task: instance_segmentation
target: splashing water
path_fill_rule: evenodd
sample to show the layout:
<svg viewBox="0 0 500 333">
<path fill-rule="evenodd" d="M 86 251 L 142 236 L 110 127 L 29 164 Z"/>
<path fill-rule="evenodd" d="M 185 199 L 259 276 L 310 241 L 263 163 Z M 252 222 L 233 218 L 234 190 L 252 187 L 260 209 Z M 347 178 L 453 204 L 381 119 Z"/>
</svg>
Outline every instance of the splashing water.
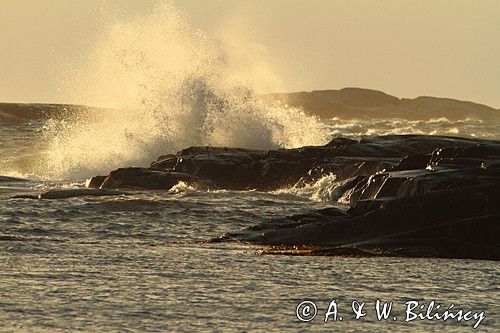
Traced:
<svg viewBox="0 0 500 333">
<path fill-rule="evenodd" d="M 267 64 L 262 48 L 250 43 L 246 48 L 242 38 L 231 36 L 231 29 L 226 29 L 221 36 L 212 36 L 191 27 L 188 17 L 170 2 L 164 2 L 148 14 L 126 22 L 120 19 L 104 20 L 114 22 L 97 43 L 86 66 L 68 73 L 60 88 L 66 87 L 67 100 L 77 100 L 86 105 L 101 105 L 103 109 L 92 108 L 63 119 L 52 119 L 42 125 L 34 121 L 19 127 L 4 126 L 0 131 L 0 174 L 30 178 L 79 180 L 125 166 L 145 166 L 162 154 L 171 153 L 193 145 L 234 146 L 250 148 L 285 148 L 325 144 L 329 138 L 336 136 L 360 137 L 365 135 L 406 134 L 456 135 L 483 138 L 500 138 L 498 122 L 485 122 L 475 119 L 451 120 L 440 118 L 430 120 L 380 119 L 345 119 L 333 118 L 323 124 L 315 117 L 308 116 L 300 109 L 282 105 L 268 105 L 257 95 L 264 82 L 267 89 L 278 82 Z"/>
<path fill-rule="evenodd" d="M 342 119 L 335 117 L 327 121 L 327 125 L 332 136 L 342 136 L 359 137 L 369 135 L 409 134 L 457 136 L 490 139 L 500 139 L 500 133 L 498 121 L 486 122 L 482 120 L 468 118 L 457 120 L 450 120 L 444 117 L 437 118 L 426 120 L 411 120 L 399 118 L 378 118 L 350 119 Z"/>
<path fill-rule="evenodd" d="M 323 176 L 314 182 L 303 184 L 297 184 L 287 189 L 281 189 L 271 192 L 277 194 L 291 194 L 296 196 L 303 197 L 316 202 L 331 203 L 335 203 L 339 199 L 343 192 L 338 190 L 341 183 L 336 180 L 336 175 L 330 173 L 330 174 Z"/>
<path fill-rule="evenodd" d="M 164 2 L 147 15 L 130 22 L 117 21 L 98 45 L 93 69 L 86 68 L 80 75 L 88 77 L 82 82 L 92 82 L 91 86 L 73 88 L 75 93 L 80 94 L 87 104 L 109 105 L 109 110 L 91 110 L 68 121 L 51 120 L 45 125 L 44 134 L 49 143 L 45 151 L 46 156 L 40 170 L 48 177 L 60 179 L 79 179 L 108 171 L 121 166 L 136 165 L 146 165 L 160 155 L 194 145 L 234 146 L 250 148 L 286 148 L 327 143 L 329 135 L 325 127 L 317 118 L 305 115 L 300 109 L 278 105 L 270 106 L 259 100 L 255 95 L 253 86 L 243 75 L 239 76 L 231 62 L 227 46 L 217 39 L 190 27 L 188 17 L 169 2 Z"/>
</svg>

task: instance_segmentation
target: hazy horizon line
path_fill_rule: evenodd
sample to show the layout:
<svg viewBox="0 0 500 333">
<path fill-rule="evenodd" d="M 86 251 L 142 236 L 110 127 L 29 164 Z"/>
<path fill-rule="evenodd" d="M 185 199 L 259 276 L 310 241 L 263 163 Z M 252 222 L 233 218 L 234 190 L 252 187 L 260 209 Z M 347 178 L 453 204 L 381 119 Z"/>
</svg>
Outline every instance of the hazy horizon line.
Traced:
<svg viewBox="0 0 500 333">
<path fill-rule="evenodd" d="M 461 102 L 471 103 L 488 107 L 495 110 L 500 110 L 500 104 L 498 107 L 478 101 L 463 99 L 458 97 L 442 96 L 428 94 L 415 96 L 416 97 L 399 96 L 379 89 L 354 86 L 346 86 L 341 88 L 326 88 L 322 89 L 300 90 L 286 92 L 282 91 L 260 93 L 256 94 L 257 96 L 274 95 L 282 95 L 298 93 L 309 93 L 317 91 L 340 91 L 346 89 L 350 89 L 369 90 L 383 93 L 389 96 L 395 97 L 400 100 L 407 99 L 412 100 L 423 97 L 454 100 Z M 31 104 L 50 105 L 57 105 L 80 106 L 99 108 L 109 108 L 109 106 L 101 105 L 83 104 L 75 102 L 47 101 L 26 101 L 4 100 L 0 100 L 0 104 L 23 104 L 27 105 Z"/>
</svg>

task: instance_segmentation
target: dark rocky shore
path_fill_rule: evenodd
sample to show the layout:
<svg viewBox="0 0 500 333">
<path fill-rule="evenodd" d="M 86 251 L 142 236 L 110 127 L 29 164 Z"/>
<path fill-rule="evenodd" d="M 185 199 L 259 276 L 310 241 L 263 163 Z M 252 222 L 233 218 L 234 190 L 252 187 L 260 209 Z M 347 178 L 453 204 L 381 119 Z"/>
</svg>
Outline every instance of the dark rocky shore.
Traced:
<svg viewBox="0 0 500 333">
<path fill-rule="evenodd" d="M 123 168 L 113 171 L 108 176 L 97 176 L 88 181 L 88 187 L 105 191 L 118 190 L 168 190 L 180 181 L 202 188 L 266 191 L 311 183 L 328 174 L 335 174 L 340 184 L 334 190 L 331 208 L 269 220 L 246 229 L 224 235 L 212 242 L 235 241 L 272 246 L 264 253 L 307 255 L 351 255 L 370 256 L 377 255 L 485 259 L 500 260 L 500 142 L 449 137 L 406 135 L 390 135 L 358 139 L 336 138 L 324 146 L 274 150 L 254 150 L 233 148 L 193 147 L 181 151 L 174 155 L 161 156 L 147 168 Z M 94 190 L 89 189 L 89 195 L 97 195 Z"/>
</svg>

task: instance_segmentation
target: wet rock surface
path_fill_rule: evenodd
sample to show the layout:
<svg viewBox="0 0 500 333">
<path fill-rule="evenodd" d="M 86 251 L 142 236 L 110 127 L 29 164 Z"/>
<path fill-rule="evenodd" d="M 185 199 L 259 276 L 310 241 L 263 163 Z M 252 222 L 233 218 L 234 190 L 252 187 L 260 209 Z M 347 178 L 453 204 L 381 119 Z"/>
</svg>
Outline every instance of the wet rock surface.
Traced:
<svg viewBox="0 0 500 333">
<path fill-rule="evenodd" d="M 362 175 L 368 176 L 398 164 L 405 156 L 417 153 L 422 155 L 431 153 L 438 148 L 468 147 L 477 145 L 479 141 L 456 138 L 410 135 L 388 135 L 361 139 L 360 141 L 346 138 L 336 138 L 325 146 L 272 150 L 255 150 L 232 148 L 204 147 L 192 147 L 181 151 L 174 155 L 164 155 L 150 165 L 150 169 L 168 172 L 180 172 L 211 181 L 213 185 L 226 189 L 243 190 L 254 189 L 266 191 L 292 186 L 299 181 L 304 183 L 316 180 L 326 174 L 333 173 L 340 180 Z"/>
<path fill-rule="evenodd" d="M 86 181 L 86 186 L 91 188 L 110 189 L 128 189 L 151 190 L 168 190 L 182 181 L 191 184 L 197 184 L 202 185 L 206 183 L 206 182 L 199 178 L 185 173 L 177 172 L 167 172 L 136 167 L 131 167 L 129 168 L 122 168 L 112 171 L 108 176 L 96 176 Z"/>
<path fill-rule="evenodd" d="M 103 189 L 168 189 L 181 181 L 194 184 L 204 184 L 208 187 L 241 190 L 257 189 L 265 191 L 294 186 L 299 187 L 316 181 L 325 175 L 334 174 L 338 182 L 331 195 L 332 208 L 270 220 L 237 232 L 229 233 L 212 241 L 234 241 L 273 246 L 266 253 L 306 254 L 311 255 L 388 255 L 426 257 L 489 259 L 500 260 L 500 142 L 496 141 L 433 136 L 405 135 L 390 135 L 363 138 L 359 140 L 337 138 L 324 146 L 274 150 L 254 150 L 234 148 L 192 147 L 171 155 L 163 155 L 148 168 L 127 168 L 115 170 L 108 175 L 90 180 L 89 185 Z"/>
<path fill-rule="evenodd" d="M 274 246 L 264 252 L 274 254 L 311 255 L 396 256 L 462 258 L 500 260 L 500 143 L 481 141 L 471 145 L 459 140 L 455 148 L 445 139 L 446 147 L 434 149 L 430 154 L 425 146 L 402 158 L 391 167 L 368 176 L 361 173 L 339 183 L 334 192 L 333 200 L 348 205 L 343 207 L 305 213 L 267 221 L 239 232 L 229 233 L 213 241 L 237 241 Z"/>
<path fill-rule="evenodd" d="M 498 236 L 500 219 L 500 192 L 498 184 L 460 188 L 454 191 L 438 191 L 410 197 L 396 198 L 381 198 L 361 201 L 346 211 L 313 211 L 268 221 L 239 232 L 229 233 L 213 241 L 242 241 L 256 244 L 286 246 L 279 251 L 293 253 L 297 246 L 306 246 L 305 250 L 314 251 L 309 254 L 337 254 L 342 251 L 345 255 L 352 251 L 360 251 L 375 252 L 381 255 L 393 255 L 457 258 L 490 259 L 498 260 L 500 256 Z"/>
<path fill-rule="evenodd" d="M 91 196 L 105 196 L 120 195 L 124 195 L 127 193 L 116 190 L 108 190 L 94 189 L 83 188 L 79 189 L 57 189 L 51 190 L 41 194 L 36 197 L 38 199 L 63 199 L 76 197 Z"/>
</svg>

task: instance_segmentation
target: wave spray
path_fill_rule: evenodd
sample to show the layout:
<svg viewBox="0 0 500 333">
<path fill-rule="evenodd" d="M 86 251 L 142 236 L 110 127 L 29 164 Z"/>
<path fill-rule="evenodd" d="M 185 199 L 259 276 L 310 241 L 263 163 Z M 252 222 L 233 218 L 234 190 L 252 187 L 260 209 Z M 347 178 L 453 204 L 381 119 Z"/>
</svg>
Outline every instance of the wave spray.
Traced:
<svg viewBox="0 0 500 333">
<path fill-rule="evenodd" d="M 198 145 L 231 146 L 250 148 L 284 148 L 324 144 L 329 138 L 327 129 L 317 118 L 305 115 L 303 110 L 282 105 L 269 105 L 258 98 L 255 91 L 260 79 L 265 80 L 270 79 L 253 75 L 250 80 L 246 73 L 252 72 L 250 65 L 262 68 L 262 61 L 256 57 L 254 64 L 246 62 L 245 71 L 238 72 L 239 65 L 232 61 L 230 45 L 217 38 L 192 27 L 186 14 L 179 10 L 170 2 L 162 2 L 152 11 L 131 21 L 117 20 L 102 37 L 92 55 L 92 65 L 76 75 L 90 83 L 79 89 L 74 88 L 72 93 L 79 94 L 86 103 L 105 105 L 110 108 L 98 110 L 94 109 L 66 121 L 50 120 L 45 127 L 44 134 L 48 142 L 42 167 L 44 175 L 58 179 L 79 179 L 108 171 L 121 166 L 146 165 L 161 154 L 170 153 L 189 146 Z"/>
</svg>

